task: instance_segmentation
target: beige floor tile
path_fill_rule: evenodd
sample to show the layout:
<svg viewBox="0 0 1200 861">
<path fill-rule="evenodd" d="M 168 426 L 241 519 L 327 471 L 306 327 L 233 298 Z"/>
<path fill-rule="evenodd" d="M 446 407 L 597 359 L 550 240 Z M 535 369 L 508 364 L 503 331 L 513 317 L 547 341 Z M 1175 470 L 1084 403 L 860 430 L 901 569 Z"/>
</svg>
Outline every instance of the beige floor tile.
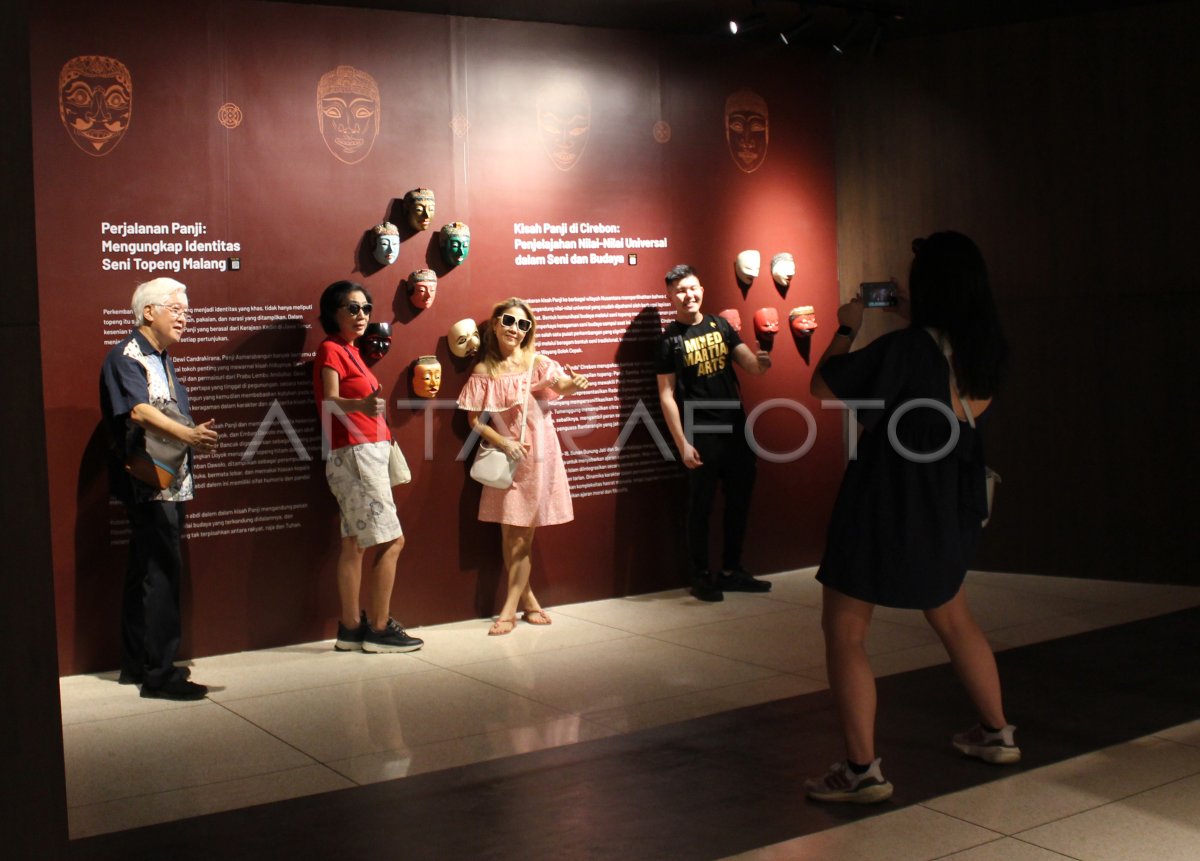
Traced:
<svg viewBox="0 0 1200 861">
<path fill-rule="evenodd" d="M 1156 737 L 1167 739 L 1179 743 L 1200 747 L 1200 720 L 1196 720 L 1156 733 Z"/>
<path fill-rule="evenodd" d="M 1134 859 L 1151 859 L 1155 861 L 1196 861 L 1200 854 L 1200 776 L 1195 775 L 1020 834 L 1020 839 L 1083 861 L 1130 861 Z"/>
<path fill-rule="evenodd" d="M 865 819 L 849 824 L 734 856 L 725 861 L 856 861 L 929 861 L 998 839 L 1001 835 L 917 805 Z"/>
<path fill-rule="evenodd" d="M 616 731 L 627 733 L 723 712 L 743 707 L 801 695 L 823 689 L 827 686 L 820 682 L 788 674 L 781 674 L 765 678 L 739 683 L 720 688 L 632 704 L 616 708 L 587 713 L 589 720 L 611 727 Z"/>
<path fill-rule="evenodd" d="M 946 856 L 940 861 L 1069 861 L 1068 857 L 1011 837 L 1005 837 L 998 840 Z"/>
<path fill-rule="evenodd" d="M 774 611 L 766 614 L 658 632 L 652 635 L 657 639 L 705 652 L 785 672 L 794 672 L 800 668 L 823 660 L 823 638 L 820 628 L 820 611 L 814 608 L 779 603 L 774 605 Z"/>
<path fill-rule="evenodd" d="M 881 677 L 917 669 L 949 663 L 949 658 L 940 641 L 932 643 L 911 648 L 874 654 L 870 656 L 870 662 L 876 677 Z"/>
<path fill-rule="evenodd" d="M 562 713 L 531 700 L 451 671 L 435 668 L 425 672 L 357 681 L 342 685 L 231 701 L 225 706 L 321 762 L 348 759 L 365 754 L 410 748 L 447 739 L 504 730 L 522 731 L 560 717 Z"/>
<path fill-rule="evenodd" d="M 1146 737 L 925 802 L 928 807 L 1009 835 L 1095 808 L 1126 796 L 1184 776 L 1200 773 L 1200 750 L 1154 737 Z"/>
<path fill-rule="evenodd" d="M 1040 595 L 1054 595 L 1079 598 L 1090 602 L 1112 604 L 1139 603 L 1154 603 L 1180 608 L 1200 604 L 1200 587 L 1178 585 L 1137 583 L 1091 579 L 973 571 L 968 573 L 967 583 L 985 584 Z"/>
<path fill-rule="evenodd" d="M 69 836 L 75 839 L 185 818 L 350 787 L 354 783 L 325 766 L 312 765 L 304 767 L 215 783 L 76 807 L 69 809 Z"/>
<path fill-rule="evenodd" d="M 87 722 L 181 710 L 199 707 L 202 702 L 178 702 L 160 699 L 142 699 L 137 685 L 120 685 L 116 682 L 117 672 L 100 673 L 60 678 L 60 696 L 63 726 Z"/>
<path fill-rule="evenodd" d="M 382 751 L 345 760 L 337 760 L 327 764 L 356 783 L 365 784 L 401 778 L 509 756 L 539 751 L 612 736 L 619 733 L 574 715 L 567 715 L 543 723 L 440 741 L 405 749 Z"/>
<path fill-rule="evenodd" d="M 637 634 L 646 634 L 724 621 L 778 611 L 780 604 L 760 595 L 744 593 L 729 593 L 722 602 L 712 603 L 699 601 L 682 590 L 671 591 L 555 607 L 557 615 L 563 615 Z"/>
<path fill-rule="evenodd" d="M 584 646 L 459 667 L 458 671 L 487 683 L 571 713 L 584 714 L 774 675 L 772 671 L 652 639 L 638 637 L 612 641 L 600 647 Z"/>
<path fill-rule="evenodd" d="M 1068 615 L 1055 615 L 1005 627 L 995 628 L 986 632 L 987 638 L 996 650 L 1012 648 L 1074 635 L 1109 626 L 1094 615 L 1087 617 Z M 1108 610 L 1108 607 L 1099 607 L 1084 612 L 1095 614 Z"/>
<path fill-rule="evenodd" d="M 814 608 L 792 607 L 772 614 L 658 633 L 656 638 L 742 661 L 768 667 L 783 672 L 806 674 L 812 667 L 824 664 L 824 643 L 820 625 L 820 612 Z M 936 642 L 937 638 L 928 627 L 918 628 L 877 620 L 872 623 L 867 644 L 868 653 L 874 654 L 911 648 Z"/>
<path fill-rule="evenodd" d="M 772 583 L 772 590 L 763 596 L 772 600 L 819 608 L 822 602 L 823 587 L 815 578 L 817 569 L 815 566 L 763 577 Z"/>
<path fill-rule="evenodd" d="M 223 702 L 289 691 L 315 689 L 347 682 L 429 671 L 432 665 L 422 660 L 419 653 L 373 654 L 358 652 L 338 652 L 333 647 L 333 640 L 285 648 L 241 653 L 199 659 L 192 665 L 192 678 L 209 685 L 209 696 L 213 701 Z"/>
<path fill-rule="evenodd" d="M 77 806 L 237 779 L 253 775 L 293 769 L 313 764 L 312 759 L 211 701 L 188 708 L 70 725 L 63 730 L 68 806 Z"/>
<path fill-rule="evenodd" d="M 1082 616 L 1100 606 L 1098 602 L 1053 594 L 1041 594 L 1031 601 L 1029 593 L 975 582 L 968 580 L 965 586 L 968 605 L 982 629 L 988 631 L 1024 624 L 1040 619 L 1066 615 L 1077 615 Z"/>
<path fill-rule="evenodd" d="M 1172 604 L 1166 606 L 1155 602 L 1131 602 L 1121 604 L 1107 604 L 1099 605 L 1087 610 L 1074 611 L 1068 614 L 1082 619 L 1099 628 L 1112 626 L 1154 617 L 1183 608 Z"/>
<path fill-rule="evenodd" d="M 553 608 L 547 608 L 554 622 L 547 626 L 538 626 L 519 621 L 511 634 L 500 636 L 487 636 L 492 620 L 480 619 L 415 629 L 414 634 L 425 639 L 426 644 L 419 654 L 422 661 L 441 667 L 451 667 L 589 644 L 595 644 L 630 636 L 628 632 L 581 619 Z"/>
</svg>

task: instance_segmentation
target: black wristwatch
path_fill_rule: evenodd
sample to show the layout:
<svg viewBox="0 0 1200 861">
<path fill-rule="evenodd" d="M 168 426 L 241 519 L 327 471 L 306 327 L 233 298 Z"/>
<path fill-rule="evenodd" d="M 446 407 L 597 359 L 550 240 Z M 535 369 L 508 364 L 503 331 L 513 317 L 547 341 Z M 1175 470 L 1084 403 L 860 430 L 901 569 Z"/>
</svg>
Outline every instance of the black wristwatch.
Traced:
<svg viewBox="0 0 1200 861">
<path fill-rule="evenodd" d="M 835 336 L 844 336 L 853 339 L 855 332 L 849 325 L 840 325 L 836 331 Z"/>
</svg>

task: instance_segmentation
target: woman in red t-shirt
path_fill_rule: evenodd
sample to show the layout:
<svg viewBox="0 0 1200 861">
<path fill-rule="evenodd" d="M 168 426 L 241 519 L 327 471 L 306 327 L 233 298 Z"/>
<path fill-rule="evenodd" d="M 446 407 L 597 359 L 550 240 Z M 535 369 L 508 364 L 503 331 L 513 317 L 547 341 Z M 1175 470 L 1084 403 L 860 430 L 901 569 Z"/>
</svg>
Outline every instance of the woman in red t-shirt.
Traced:
<svg viewBox="0 0 1200 861">
<path fill-rule="evenodd" d="M 320 298 L 320 322 L 328 336 L 318 347 L 314 363 L 314 393 L 321 410 L 322 426 L 328 445 L 325 474 L 341 511 L 341 542 L 337 568 L 341 615 L 335 647 L 338 651 L 405 652 L 420 649 L 424 641 L 407 635 L 389 613 L 398 557 L 405 543 L 391 489 L 388 467 L 392 439 L 385 418 L 385 400 L 379 382 L 365 364 L 354 342 L 364 334 L 372 309 L 370 295 L 360 284 L 342 280 L 327 287 Z M 366 549 L 377 547 L 371 571 L 368 610 L 360 610 L 360 591 Z"/>
</svg>

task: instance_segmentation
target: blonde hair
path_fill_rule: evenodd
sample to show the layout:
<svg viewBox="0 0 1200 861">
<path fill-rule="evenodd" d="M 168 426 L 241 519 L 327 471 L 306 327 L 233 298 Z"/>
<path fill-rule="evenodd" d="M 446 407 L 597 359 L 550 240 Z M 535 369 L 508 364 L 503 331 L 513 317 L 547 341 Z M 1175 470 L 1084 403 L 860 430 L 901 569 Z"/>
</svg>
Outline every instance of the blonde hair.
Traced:
<svg viewBox="0 0 1200 861">
<path fill-rule="evenodd" d="M 489 376 L 498 376 L 500 364 L 503 360 L 495 333 L 495 321 L 511 308 L 520 308 L 527 316 L 532 324 L 519 345 L 522 351 L 529 351 L 532 356 L 535 347 L 537 323 L 533 312 L 523 299 L 512 297 L 496 304 L 493 309 L 487 324 L 480 331 L 481 342 L 480 353 L 480 363 Z"/>
</svg>

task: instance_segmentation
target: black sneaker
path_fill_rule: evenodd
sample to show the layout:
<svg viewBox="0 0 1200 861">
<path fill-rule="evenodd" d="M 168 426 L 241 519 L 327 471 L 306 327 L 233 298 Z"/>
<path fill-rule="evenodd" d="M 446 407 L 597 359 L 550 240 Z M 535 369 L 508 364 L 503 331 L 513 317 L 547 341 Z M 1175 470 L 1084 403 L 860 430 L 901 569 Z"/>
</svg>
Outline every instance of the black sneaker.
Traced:
<svg viewBox="0 0 1200 861">
<path fill-rule="evenodd" d="M 152 688 L 143 684 L 140 695 L 144 698 L 157 698 L 181 701 L 193 701 L 205 698 L 209 689 L 204 685 L 195 683 L 178 674 L 168 680 L 160 687 Z"/>
<path fill-rule="evenodd" d="M 765 593 L 771 591 L 772 585 L 769 581 L 757 579 L 741 568 L 735 568 L 718 576 L 717 582 L 718 586 L 722 591 L 733 591 L 759 593 Z"/>
<path fill-rule="evenodd" d="M 700 601 L 711 602 L 722 602 L 724 597 L 722 590 L 713 583 L 712 577 L 707 571 L 693 578 L 690 593 Z"/>
<path fill-rule="evenodd" d="M 362 651 L 365 633 L 369 626 L 366 619 L 365 610 L 360 617 L 360 623 L 355 629 L 348 629 L 339 620 L 336 639 L 334 647 L 338 651 Z"/>
<path fill-rule="evenodd" d="M 408 636 L 399 624 L 390 617 L 384 630 L 377 632 L 369 624 L 365 625 L 362 643 L 362 651 L 372 653 L 382 653 L 409 652 L 419 650 L 423 645 L 423 640 Z"/>
</svg>

